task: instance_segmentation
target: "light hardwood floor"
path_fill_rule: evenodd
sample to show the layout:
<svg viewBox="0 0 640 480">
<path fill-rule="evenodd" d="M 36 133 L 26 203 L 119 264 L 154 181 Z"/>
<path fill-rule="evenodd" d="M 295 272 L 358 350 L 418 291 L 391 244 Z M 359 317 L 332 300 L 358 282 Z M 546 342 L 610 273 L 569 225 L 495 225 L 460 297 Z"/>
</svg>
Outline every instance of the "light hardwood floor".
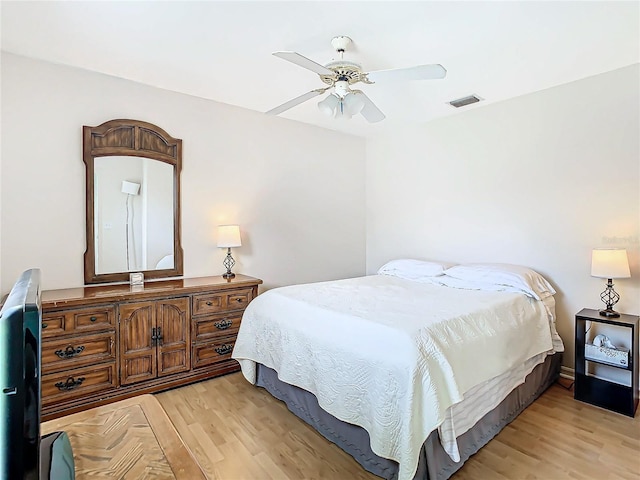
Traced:
<svg viewBox="0 0 640 480">
<path fill-rule="evenodd" d="M 178 432 L 209 478 L 218 480 L 319 479 L 379 479 L 364 470 L 350 457 L 288 411 L 285 405 L 260 388 L 253 387 L 240 374 L 236 373 L 156 395 Z M 485 447 L 475 455 L 452 477 L 456 480 L 518 479 L 640 479 L 640 413 L 633 419 L 575 401 L 572 392 L 559 385 L 554 385 Z"/>
</svg>

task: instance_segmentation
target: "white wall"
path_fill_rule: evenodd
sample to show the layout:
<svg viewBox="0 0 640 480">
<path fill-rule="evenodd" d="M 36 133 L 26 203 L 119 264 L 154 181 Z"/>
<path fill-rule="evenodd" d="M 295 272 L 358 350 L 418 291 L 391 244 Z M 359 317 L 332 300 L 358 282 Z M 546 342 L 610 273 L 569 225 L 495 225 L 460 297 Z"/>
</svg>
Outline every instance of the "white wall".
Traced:
<svg viewBox="0 0 640 480">
<path fill-rule="evenodd" d="M 590 277 L 591 248 L 603 246 L 625 247 L 628 251 L 633 278 L 615 281 L 616 289 L 622 296 L 617 311 L 640 314 L 640 226 L 639 67 L 635 65 L 565 85 L 454 115 L 416 128 L 372 140 L 367 145 L 367 272 L 372 273 L 387 260 L 400 257 L 411 257 L 459 262 L 506 262 L 526 265 L 540 272 L 555 285 L 559 331 L 567 347 L 564 364 L 573 365 L 574 314 L 584 307 L 601 308 L 599 296 L 606 281 Z"/>
<path fill-rule="evenodd" d="M 182 180 L 182 226 L 186 276 L 220 274 L 225 251 L 215 248 L 215 225 L 236 222 L 242 227 L 243 247 L 235 249 L 236 271 L 264 278 L 266 287 L 360 275 L 365 272 L 365 183 L 366 188 L 366 270 L 371 274 L 387 259 L 407 256 L 464 262 L 481 261 L 527 264 L 547 277 L 557 287 L 559 329 L 568 347 L 564 363 L 573 364 L 573 314 L 584 307 L 598 308 L 604 281 L 589 277 L 591 248 L 599 246 L 627 247 L 633 278 L 616 281 L 620 311 L 640 314 L 640 220 L 639 73 L 636 65 L 522 97 L 476 109 L 367 142 L 365 182 L 365 143 L 362 139 L 120 79 L 2 53 L 2 123 L 0 284 L 5 294 L 23 269 L 41 267 L 45 289 L 81 286 L 85 244 L 84 215 L 84 166 L 81 159 L 81 127 L 116 118 L 132 118 L 153 122 L 184 141 L 184 166 Z"/>
<path fill-rule="evenodd" d="M 108 76 L 2 53 L 2 150 L 1 217 L 2 241 L 0 252 L 2 292 L 6 293 L 22 270 L 32 267 L 42 268 L 44 289 L 75 287 L 83 284 L 83 254 L 85 249 L 84 174 L 81 131 L 83 125 L 95 126 L 114 118 L 130 118 L 152 122 L 183 141 L 182 208 L 182 237 L 186 277 L 222 274 L 224 251 L 215 247 L 216 225 L 236 222 L 242 228 L 243 246 L 233 251 L 237 264 L 233 271 L 263 278 L 267 288 L 279 285 L 362 275 L 365 271 L 365 140 L 211 101 L 159 89 Z M 167 68 L 180 68 L 178 63 Z"/>
</svg>

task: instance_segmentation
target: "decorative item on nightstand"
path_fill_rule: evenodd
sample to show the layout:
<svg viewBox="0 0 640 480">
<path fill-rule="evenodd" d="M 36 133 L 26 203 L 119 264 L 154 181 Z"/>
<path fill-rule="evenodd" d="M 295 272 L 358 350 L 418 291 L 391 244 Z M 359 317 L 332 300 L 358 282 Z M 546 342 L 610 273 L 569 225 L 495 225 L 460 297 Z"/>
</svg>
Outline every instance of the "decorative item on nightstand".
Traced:
<svg viewBox="0 0 640 480">
<path fill-rule="evenodd" d="M 585 359 L 600 362 L 604 364 L 626 367 L 629 365 L 629 349 L 615 346 L 606 335 L 598 334 L 593 340 L 593 344 L 585 343 Z"/>
<path fill-rule="evenodd" d="M 218 239 L 217 246 L 220 248 L 227 248 L 227 254 L 223 263 L 224 267 L 226 268 L 226 272 L 221 276 L 228 279 L 234 278 L 235 274 L 231 272 L 231 268 L 236 264 L 231 254 L 231 247 L 241 247 L 241 240 L 239 226 L 237 225 L 222 225 L 218 227 Z"/>
<path fill-rule="evenodd" d="M 610 248 L 598 248 L 593 250 L 592 259 L 591 276 L 601 278 L 607 278 L 607 285 L 605 290 L 601 293 L 600 297 L 607 307 L 598 313 L 602 316 L 612 318 L 616 318 L 621 315 L 612 308 L 620 299 L 619 295 L 613 288 L 612 278 L 630 278 L 630 271 L 626 249 Z"/>
</svg>

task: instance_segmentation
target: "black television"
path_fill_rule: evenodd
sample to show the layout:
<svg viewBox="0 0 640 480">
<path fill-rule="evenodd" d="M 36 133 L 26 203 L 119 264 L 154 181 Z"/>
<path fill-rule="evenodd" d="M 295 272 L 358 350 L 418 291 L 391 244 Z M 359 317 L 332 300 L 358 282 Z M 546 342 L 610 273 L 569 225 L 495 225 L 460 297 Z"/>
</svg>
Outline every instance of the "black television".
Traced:
<svg viewBox="0 0 640 480">
<path fill-rule="evenodd" d="M 40 433 L 41 411 L 41 324 L 42 316 L 40 296 L 40 269 L 32 269 L 24 272 L 15 284 L 3 304 L 0 315 L 0 479 L 74 479 L 74 460 L 69 440 L 64 432 L 56 432 L 41 439 Z"/>
</svg>

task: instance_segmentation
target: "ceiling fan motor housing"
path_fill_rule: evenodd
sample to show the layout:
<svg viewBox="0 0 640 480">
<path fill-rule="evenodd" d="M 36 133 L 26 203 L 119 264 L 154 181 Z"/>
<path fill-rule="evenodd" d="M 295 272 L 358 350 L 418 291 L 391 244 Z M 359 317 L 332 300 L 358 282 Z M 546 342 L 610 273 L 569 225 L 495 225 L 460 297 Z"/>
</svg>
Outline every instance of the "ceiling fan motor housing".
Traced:
<svg viewBox="0 0 640 480">
<path fill-rule="evenodd" d="M 331 75 L 319 75 L 321 80 L 326 84 L 333 86 L 338 81 L 347 81 L 350 85 L 358 82 L 371 83 L 367 78 L 365 73 L 363 73 L 359 65 L 350 63 L 352 62 L 336 61 L 338 62 L 332 62 L 326 65 L 326 67 L 335 73 Z"/>
<path fill-rule="evenodd" d="M 335 73 L 332 75 L 326 75 L 320 74 L 320 79 L 326 84 L 333 86 L 338 82 L 346 81 L 349 84 L 354 84 L 358 82 L 371 83 L 367 78 L 360 64 L 353 62 L 347 61 L 343 59 L 343 53 L 352 42 L 350 38 L 346 36 L 337 36 L 332 39 L 331 43 L 333 47 L 340 56 L 340 60 L 332 61 L 324 66 Z"/>
<path fill-rule="evenodd" d="M 341 98 L 343 98 L 352 91 L 350 89 L 349 86 L 349 82 L 345 80 L 339 80 L 335 82 L 335 93 Z"/>
</svg>

